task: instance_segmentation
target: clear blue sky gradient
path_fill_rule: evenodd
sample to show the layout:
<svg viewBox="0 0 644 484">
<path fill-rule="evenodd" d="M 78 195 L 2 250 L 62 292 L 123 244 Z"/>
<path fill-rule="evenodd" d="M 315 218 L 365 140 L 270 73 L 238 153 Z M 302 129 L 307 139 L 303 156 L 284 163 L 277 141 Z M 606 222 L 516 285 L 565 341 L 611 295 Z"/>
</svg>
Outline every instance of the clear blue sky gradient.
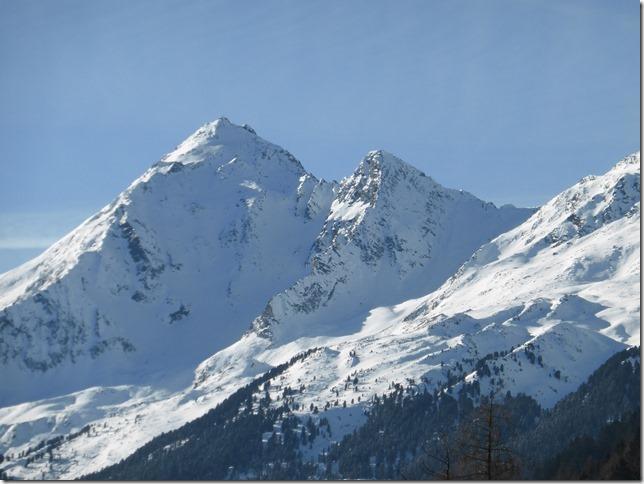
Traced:
<svg viewBox="0 0 644 484">
<path fill-rule="evenodd" d="M 20 235 L 48 213 L 73 214 L 52 229 L 57 237 L 113 198 L 148 167 L 200 125 L 219 116 L 253 126 L 260 135 L 289 149 L 314 175 L 334 180 L 350 174 L 367 150 L 381 148 L 391 151 L 447 186 L 464 189 L 499 204 L 539 205 L 586 174 L 604 172 L 622 156 L 639 149 L 639 3 L 635 0 L 419 0 L 321 1 L 157 0 L 0 0 L 0 220 L 25 214 L 23 227 L 0 228 L 0 240 Z"/>
</svg>

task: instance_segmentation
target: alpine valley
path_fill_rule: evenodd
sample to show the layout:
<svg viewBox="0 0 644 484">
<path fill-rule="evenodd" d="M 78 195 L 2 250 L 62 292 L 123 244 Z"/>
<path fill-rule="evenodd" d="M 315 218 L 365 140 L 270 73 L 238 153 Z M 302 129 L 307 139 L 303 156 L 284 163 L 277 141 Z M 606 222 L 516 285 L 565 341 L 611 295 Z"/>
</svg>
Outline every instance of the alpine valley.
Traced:
<svg viewBox="0 0 644 484">
<path fill-rule="evenodd" d="M 627 457 L 629 437 L 619 424 L 640 415 L 640 152 L 622 159 L 602 176 L 587 176 L 536 210 L 494 205 L 463 191 L 447 188 L 385 150 L 368 152 L 353 173 L 339 183 L 316 179 L 289 152 L 259 137 L 251 127 L 221 118 L 202 127 L 133 182 L 115 200 L 33 260 L 0 276 L 0 474 L 14 479 L 118 479 L 373 478 L 430 477 L 421 461 L 427 441 L 453 431 L 493 398 L 520 419 L 506 441 L 526 457 L 519 476 L 533 478 L 580 477 L 560 465 L 562 453 L 579 452 L 574 439 L 614 441 L 615 459 Z M 611 462 L 596 460 L 597 470 L 615 478 Z M 548 445 L 563 420 L 577 423 Z"/>
</svg>

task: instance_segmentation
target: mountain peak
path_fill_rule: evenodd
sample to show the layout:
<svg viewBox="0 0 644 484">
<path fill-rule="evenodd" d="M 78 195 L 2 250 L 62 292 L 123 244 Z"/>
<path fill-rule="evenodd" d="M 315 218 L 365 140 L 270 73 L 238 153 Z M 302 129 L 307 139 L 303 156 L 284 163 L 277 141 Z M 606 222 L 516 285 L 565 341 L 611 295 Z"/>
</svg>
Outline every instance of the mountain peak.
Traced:
<svg viewBox="0 0 644 484">
<path fill-rule="evenodd" d="M 218 151 L 218 147 L 225 145 L 239 148 L 255 144 L 270 144 L 260 138 L 252 128 L 245 124 L 241 126 L 233 123 L 227 117 L 220 117 L 201 126 L 161 160 L 161 162 L 169 163 L 180 162 L 184 164 L 188 164 L 203 160 Z"/>
<path fill-rule="evenodd" d="M 190 140 L 206 142 L 214 138 L 217 138 L 231 131 L 235 131 L 241 129 L 241 127 L 233 123 L 226 117 L 220 117 L 212 121 L 206 123 L 201 126 L 183 142 Z"/>
<path fill-rule="evenodd" d="M 381 149 L 377 150 L 372 150 L 368 152 L 359 165 L 372 168 L 385 173 L 396 172 L 403 170 L 413 172 L 421 176 L 426 176 L 421 171 L 389 152 Z"/>
<path fill-rule="evenodd" d="M 253 128 L 246 124 L 240 125 L 235 124 L 225 117 L 220 117 L 212 121 L 204 124 L 158 162 L 161 166 L 178 163 L 182 165 L 192 165 L 204 163 L 218 167 L 234 162 L 238 165 L 246 165 L 247 170 L 254 171 L 263 176 L 264 172 L 280 166 L 289 172 L 300 176 L 306 173 L 299 161 L 288 151 L 258 136 Z"/>
<path fill-rule="evenodd" d="M 233 125 L 227 117 L 221 116 L 212 121 L 205 124 L 204 126 L 207 126 L 212 125 L 216 127 L 218 126 L 229 125 Z"/>
<path fill-rule="evenodd" d="M 640 160 L 640 150 L 627 156 L 621 160 L 615 165 L 614 169 L 624 169 L 635 168 L 635 169 L 639 168 Z"/>
<path fill-rule="evenodd" d="M 440 186 L 421 171 L 392 154 L 384 150 L 372 150 L 363 158 L 351 176 L 345 178 L 342 182 L 338 197 L 338 202 L 353 204 L 357 202 L 373 206 L 381 195 L 393 194 L 399 185 L 406 187 L 413 193 L 427 193 L 427 190 L 435 189 Z"/>
<path fill-rule="evenodd" d="M 220 117 L 212 121 L 206 123 L 199 128 L 192 136 L 200 136 L 211 137 L 220 136 L 228 132 L 239 132 L 240 130 L 244 130 L 256 136 L 256 132 L 248 124 L 239 125 L 232 123 L 227 117 Z"/>
</svg>

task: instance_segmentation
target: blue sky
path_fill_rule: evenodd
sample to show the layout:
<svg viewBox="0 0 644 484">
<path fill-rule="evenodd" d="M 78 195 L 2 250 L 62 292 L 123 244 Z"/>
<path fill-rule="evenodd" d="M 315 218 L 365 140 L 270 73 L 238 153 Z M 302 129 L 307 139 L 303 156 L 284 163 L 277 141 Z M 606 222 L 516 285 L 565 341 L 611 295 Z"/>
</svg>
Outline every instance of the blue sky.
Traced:
<svg viewBox="0 0 644 484">
<path fill-rule="evenodd" d="M 111 200 L 137 176 L 200 125 L 219 116 L 252 125 L 261 136 L 290 150 L 317 176 L 337 180 L 349 174 L 369 149 L 384 148 L 413 164 L 448 187 L 461 188 L 499 204 L 539 205 L 586 174 L 604 172 L 621 157 L 639 148 L 639 3 L 635 0 L 440 0 L 301 1 L 93 0 L 0 0 L 0 164 L 0 271 L 25 260 Z"/>
</svg>

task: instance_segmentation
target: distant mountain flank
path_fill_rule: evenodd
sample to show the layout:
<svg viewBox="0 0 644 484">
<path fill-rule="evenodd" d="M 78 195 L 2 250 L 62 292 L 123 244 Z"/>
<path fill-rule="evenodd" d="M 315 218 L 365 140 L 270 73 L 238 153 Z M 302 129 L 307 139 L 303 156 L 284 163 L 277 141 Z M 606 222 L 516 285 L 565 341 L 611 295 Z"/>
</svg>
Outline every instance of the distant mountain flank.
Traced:
<svg viewBox="0 0 644 484">
<path fill-rule="evenodd" d="M 33 261 L 0 276 L 0 363 L 5 384 L 0 390 L 0 453 L 7 459 L 0 465 L 11 477 L 71 479 L 102 470 L 134 454 L 138 474 L 127 474 L 127 466 L 119 467 L 118 478 L 179 476 L 150 467 L 167 455 L 196 458 L 208 449 L 243 448 L 243 452 L 219 454 L 215 478 L 338 476 L 338 468 L 325 466 L 336 444 L 360 431 L 380 404 L 396 405 L 413 396 L 419 413 L 427 402 L 450 402 L 463 394 L 477 406 L 491 393 L 556 414 L 559 405 L 613 355 L 640 343 L 640 154 L 635 152 L 601 176 L 587 176 L 536 210 L 495 206 L 465 192 L 448 188 L 386 151 L 369 151 L 353 173 L 338 183 L 316 179 L 287 151 L 260 138 L 252 128 L 221 119 L 205 125 L 147 171 L 111 203 Z M 392 472 L 395 466 L 377 454 L 360 463 Z M 199 421 L 219 425 L 204 433 L 207 443 L 185 440 L 202 433 Z"/>
<path fill-rule="evenodd" d="M 37 258 L 0 277 L 0 363 L 6 383 L 0 391 L 0 403 L 11 404 L 104 384 L 145 383 L 191 369 L 205 358 L 239 338 L 252 325 L 261 334 L 278 333 L 271 318 L 282 318 L 281 327 L 292 333 L 297 327 L 286 328 L 287 310 L 300 320 L 307 314 L 323 333 L 344 332 L 349 326 L 346 320 L 367 312 L 372 306 L 426 293 L 440 284 L 481 244 L 528 217 L 530 209 L 497 208 L 465 193 L 445 189 L 411 166 L 384 152 L 372 152 L 361 162 L 355 173 L 339 185 L 314 178 L 289 152 L 258 137 L 253 129 L 221 118 L 202 127 L 137 179 L 115 200 Z"/>
<path fill-rule="evenodd" d="M 6 384 L 0 392 L 0 402 L 10 403 L 85 388 L 91 385 L 147 382 L 151 374 L 193 368 L 199 361 L 238 338 L 272 295 L 304 275 L 310 248 L 322 227 L 334 195 L 335 185 L 312 177 L 289 152 L 260 138 L 250 128 L 237 126 L 222 118 L 201 128 L 141 176 L 115 200 L 37 258 L 0 277 L 0 359 Z"/>
<path fill-rule="evenodd" d="M 306 335 L 326 336 L 344 334 L 358 328 L 347 324 L 352 319 L 365 316 L 367 311 L 379 305 L 387 305 L 431 292 L 453 273 L 482 243 L 525 219 L 533 210 L 510 207 L 498 208 L 491 203 L 486 203 L 466 192 L 444 188 L 422 172 L 385 151 L 373 151 L 366 156 L 352 175 L 341 182 L 324 225 L 314 244 L 309 261 L 311 273 L 271 299 L 262 314 L 253 321 L 253 329 L 260 335 L 271 339 L 273 344 Z"/>
</svg>

